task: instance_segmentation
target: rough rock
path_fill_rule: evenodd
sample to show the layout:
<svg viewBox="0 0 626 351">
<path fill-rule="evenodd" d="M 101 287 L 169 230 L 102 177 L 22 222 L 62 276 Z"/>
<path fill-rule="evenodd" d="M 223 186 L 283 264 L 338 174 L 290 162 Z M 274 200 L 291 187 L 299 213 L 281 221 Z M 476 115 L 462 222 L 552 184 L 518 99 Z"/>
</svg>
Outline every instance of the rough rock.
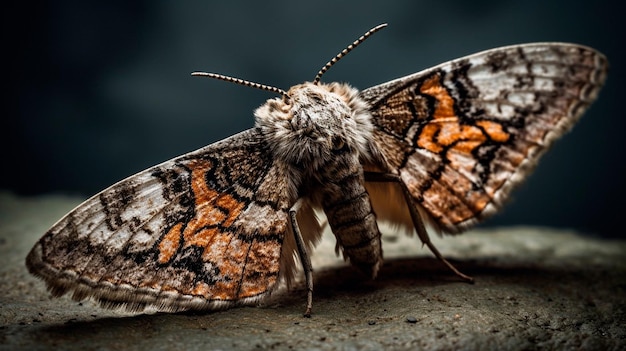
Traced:
<svg viewBox="0 0 626 351">
<path fill-rule="evenodd" d="M 0 349 L 65 349 L 69 350 L 102 349 L 154 350 L 169 349 L 199 350 L 256 349 L 376 350 L 385 349 L 411 350 L 488 349 L 581 349 L 585 350 L 626 349 L 626 241 L 601 239 L 565 230 L 524 227 L 475 230 L 459 236 L 434 237 L 435 246 L 461 270 L 477 279 L 473 285 L 461 282 L 413 238 L 391 232 L 384 235 L 385 263 L 375 281 L 366 280 L 357 271 L 335 256 L 333 234 L 327 234 L 314 252 L 315 282 L 313 318 L 303 318 L 305 292 L 301 280 L 291 290 L 281 289 L 259 307 L 245 307 L 206 313 L 149 313 L 137 314 L 102 309 L 90 301 L 76 302 L 68 298 L 50 299 L 43 283 L 27 273 L 23 262 L 27 252 L 48 227 L 81 200 L 59 196 L 23 198 L 0 192 Z"/>
</svg>

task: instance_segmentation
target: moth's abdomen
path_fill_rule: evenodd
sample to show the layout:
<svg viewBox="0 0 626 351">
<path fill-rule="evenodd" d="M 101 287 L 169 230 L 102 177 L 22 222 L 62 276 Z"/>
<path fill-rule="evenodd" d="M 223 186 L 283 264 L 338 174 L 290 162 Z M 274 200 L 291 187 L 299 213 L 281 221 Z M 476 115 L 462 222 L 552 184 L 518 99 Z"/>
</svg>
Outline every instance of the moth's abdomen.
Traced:
<svg viewBox="0 0 626 351">
<path fill-rule="evenodd" d="M 323 204 L 324 210 L 327 216 L 329 225 L 336 237 L 345 257 L 349 258 L 352 264 L 356 266 L 367 275 L 374 278 L 382 261 L 381 236 L 377 225 L 376 218 L 371 206 L 369 196 L 363 184 L 362 173 L 358 173 L 353 176 L 349 176 L 339 183 L 334 183 L 338 191 L 330 191 L 327 195 Z"/>
</svg>

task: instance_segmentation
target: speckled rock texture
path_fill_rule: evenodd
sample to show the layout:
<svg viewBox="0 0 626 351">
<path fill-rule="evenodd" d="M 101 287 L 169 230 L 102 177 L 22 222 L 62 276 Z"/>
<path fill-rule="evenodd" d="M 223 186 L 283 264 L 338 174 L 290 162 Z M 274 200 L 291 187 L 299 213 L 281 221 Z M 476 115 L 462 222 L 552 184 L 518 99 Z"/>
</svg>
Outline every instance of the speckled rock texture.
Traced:
<svg viewBox="0 0 626 351">
<path fill-rule="evenodd" d="M 245 307 L 216 312 L 167 314 L 159 313 L 136 314 L 102 309 L 90 301 L 79 303 L 66 298 L 50 299 L 43 283 L 27 273 L 23 260 L 35 241 L 60 217 L 78 203 L 80 199 L 57 196 L 21 198 L 0 192 L 0 350 L 89 350 L 230 350 L 303 349 L 326 350 L 450 350 L 454 349 L 483 350 L 523 349 L 626 350 L 626 241 L 600 239 L 562 230 L 523 227 L 476 230 L 456 237 L 432 238 L 437 247 L 462 271 L 477 279 L 474 285 L 460 282 L 414 238 L 386 231 L 383 244 L 386 260 L 377 280 L 369 281 L 334 255 L 334 236 L 327 234 L 312 256 L 316 272 L 313 317 L 303 319 L 306 295 L 301 281 L 289 291 L 283 288 L 258 307 Z"/>
</svg>

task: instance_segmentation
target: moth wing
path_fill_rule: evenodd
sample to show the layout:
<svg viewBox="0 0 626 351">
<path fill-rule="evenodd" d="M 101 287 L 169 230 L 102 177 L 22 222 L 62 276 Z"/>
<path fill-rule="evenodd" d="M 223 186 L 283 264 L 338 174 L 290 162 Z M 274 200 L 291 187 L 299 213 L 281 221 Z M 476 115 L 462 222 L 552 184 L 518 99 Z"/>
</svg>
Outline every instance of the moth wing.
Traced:
<svg viewBox="0 0 626 351">
<path fill-rule="evenodd" d="M 61 295 L 71 290 L 76 300 L 93 297 L 105 307 L 124 306 L 131 310 L 141 310 L 148 305 L 162 310 L 211 309 L 255 302 L 272 291 L 279 279 L 282 242 L 288 229 L 287 212 L 289 208 L 285 175 L 274 163 L 269 149 L 259 131 L 252 129 L 148 169 L 119 182 L 82 203 L 53 226 L 36 244 L 27 257 L 27 266 L 31 273 L 44 279 L 53 295 Z"/>
<path fill-rule="evenodd" d="M 379 163 L 369 167 L 400 175 L 415 201 L 442 230 L 453 233 L 461 231 L 496 211 L 508 197 L 512 189 L 524 179 L 553 141 L 569 130 L 596 97 L 605 79 L 608 66 L 606 57 L 591 48 L 566 43 L 538 43 L 497 48 L 448 62 L 427 70 L 361 91 L 361 97 L 369 104 L 374 123 L 373 144 Z M 404 214 L 404 224 L 411 225 Z"/>
</svg>

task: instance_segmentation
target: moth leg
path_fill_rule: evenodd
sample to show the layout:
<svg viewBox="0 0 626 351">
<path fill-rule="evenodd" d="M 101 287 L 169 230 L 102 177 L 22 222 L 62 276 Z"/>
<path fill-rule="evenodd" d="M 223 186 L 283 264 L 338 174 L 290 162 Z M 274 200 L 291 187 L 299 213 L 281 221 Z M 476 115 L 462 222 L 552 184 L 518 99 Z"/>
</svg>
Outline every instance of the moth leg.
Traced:
<svg viewBox="0 0 626 351">
<path fill-rule="evenodd" d="M 470 283 L 475 283 L 473 278 L 462 273 L 448 261 L 443 257 L 431 241 L 425 227 L 422 219 L 416 208 L 413 198 L 405 184 L 402 181 L 399 175 L 389 173 L 369 172 L 364 172 L 365 181 L 372 182 L 394 182 L 399 184 L 401 188 L 411 216 L 414 226 L 419 237 L 423 244 L 427 246 L 433 254 L 459 277 L 464 280 Z"/>
<path fill-rule="evenodd" d="M 313 293 L 313 277 L 312 273 L 313 271 L 312 264 L 299 227 L 297 219 L 297 214 L 303 203 L 303 198 L 299 198 L 289 211 L 289 215 L 296 245 L 301 263 L 302 264 L 305 276 L 307 289 L 307 304 L 304 317 L 310 318 L 311 316 Z"/>
</svg>

